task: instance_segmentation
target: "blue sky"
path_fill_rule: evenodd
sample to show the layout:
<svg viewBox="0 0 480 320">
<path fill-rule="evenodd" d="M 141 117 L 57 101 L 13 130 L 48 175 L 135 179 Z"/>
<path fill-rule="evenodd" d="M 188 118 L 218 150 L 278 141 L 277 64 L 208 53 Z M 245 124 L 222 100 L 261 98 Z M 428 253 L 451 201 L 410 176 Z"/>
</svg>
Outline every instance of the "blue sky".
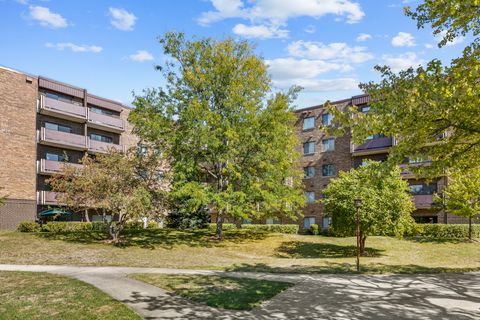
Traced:
<svg viewBox="0 0 480 320">
<path fill-rule="evenodd" d="M 386 64 L 397 70 L 438 58 L 446 62 L 459 55 L 468 39 L 459 38 L 440 50 L 430 29 L 417 30 L 415 22 L 403 15 L 403 6 L 416 6 L 416 0 L 192 0 L 172 1 L 94 0 L 72 1 L 48 0 L 0 0 L 0 35 L 4 46 L 0 52 L 0 65 L 55 79 L 86 88 L 92 93 L 130 104 L 133 90 L 138 93 L 144 88 L 162 86 L 161 74 L 154 70 L 154 65 L 165 61 L 157 37 L 171 30 L 183 31 L 189 36 L 221 38 L 227 36 L 249 40 L 257 44 L 257 51 L 266 61 L 275 86 L 283 90 L 294 84 L 301 85 L 304 89 L 296 103 L 299 108 L 322 103 L 327 100 L 337 100 L 361 93 L 357 86 L 359 82 L 377 81 L 380 77 L 372 68 L 377 64 Z"/>
</svg>

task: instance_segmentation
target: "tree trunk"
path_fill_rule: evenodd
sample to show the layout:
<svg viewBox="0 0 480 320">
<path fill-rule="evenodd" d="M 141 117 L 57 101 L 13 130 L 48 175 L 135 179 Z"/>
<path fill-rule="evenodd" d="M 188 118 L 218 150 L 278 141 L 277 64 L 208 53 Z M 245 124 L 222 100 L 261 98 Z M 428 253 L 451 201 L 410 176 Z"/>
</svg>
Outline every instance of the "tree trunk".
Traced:
<svg viewBox="0 0 480 320">
<path fill-rule="evenodd" d="M 217 220 L 216 233 L 216 237 L 218 240 L 222 240 L 223 232 L 223 219 L 224 221 L 223 214 L 223 209 L 222 211 L 218 213 Z"/>
<path fill-rule="evenodd" d="M 88 213 L 88 209 L 85 209 L 84 212 L 85 220 L 86 222 L 90 222 L 90 221 Z"/>
<path fill-rule="evenodd" d="M 470 214 L 469 219 L 469 223 L 468 236 L 470 243 L 472 240 L 472 217 Z"/>
<path fill-rule="evenodd" d="M 365 234 L 364 236 L 362 232 L 360 232 L 360 255 L 363 256 L 364 256 L 365 252 L 365 242 L 367 237 Z"/>
</svg>

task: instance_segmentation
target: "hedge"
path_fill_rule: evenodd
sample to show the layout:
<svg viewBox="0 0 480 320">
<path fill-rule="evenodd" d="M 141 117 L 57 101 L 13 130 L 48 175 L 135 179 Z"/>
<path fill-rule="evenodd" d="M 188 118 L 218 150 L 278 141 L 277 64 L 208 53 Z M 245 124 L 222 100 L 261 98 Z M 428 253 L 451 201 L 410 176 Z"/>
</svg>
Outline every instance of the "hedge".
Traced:
<svg viewBox="0 0 480 320">
<path fill-rule="evenodd" d="M 280 233 L 285 234 L 294 234 L 298 233 L 299 226 L 295 224 L 242 224 L 241 229 L 256 232 Z M 236 230 L 236 225 L 231 223 L 223 223 L 223 231 Z M 216 223 L 209 223 L 209 230 L 214 231 L 216 230 Z"/>
<path fill-rule="evenodd" d="M 236 225 L 232 223 L 223 223 L 222 228 L 223 231 L 233 230 L 236 229 Z M 216 223 L 209 223 L 208 225 L 208 229 L 212 231 L 215 231 L 217 226 Z"/>
<path fill-rule="evenodd" d="M 468 238 L 468 224 L 417 224 L 414 232 L 412 236 L 419 236 L 429 238 L 442 239 L 451 239 Z M 472 238 L 480 238 L 480 225 L 476 224 L 472 226 Z"/>
<path fill-rule="evenodd" d="M 47 232 L 54 233 L 71 232 L 94 231 L 106 231 L 106 226 L 104 222 L 74 222 L 52 221 L 42 225 L 32 221 L 23 221 L 18 225 L 17 230 L 21 232 Z M 130 221 L 125 224 L 125 230 L 139 230 L 143 229 L 143 222 Z M 154 221 L 149 221 L 147 228 L 150 229 L 154 229 L 158 228 L 158 223 Z"/>
</svg>

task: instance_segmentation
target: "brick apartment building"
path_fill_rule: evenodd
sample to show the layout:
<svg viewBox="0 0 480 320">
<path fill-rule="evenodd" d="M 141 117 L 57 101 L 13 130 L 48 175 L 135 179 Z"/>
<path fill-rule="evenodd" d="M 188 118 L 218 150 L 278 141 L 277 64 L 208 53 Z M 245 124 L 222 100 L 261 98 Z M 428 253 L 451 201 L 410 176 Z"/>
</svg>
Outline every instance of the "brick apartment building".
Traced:
<svg viewBox="0 0 480 320">
<path fill-rule="evenodd" d="M 394 143 L 392 138 L 379 135 L 370 136 L 365 143 L 359 145 L 353 144 L 350 133 L 340 137 L 332 137 L 325 134 L 321 127 L 330 125 L 332 117 L 322 105 L 297 110 L 297 132 L 301 142 L 301 150 L 302 156 L 300 163 L 304 170 L 304 185 L 307 204 L 303 211 L 304 215 L 303 225 L 304 229 L 315 223 L 324 228 L 328 227 L 329 218 L 324 217 L 322 204 L 315 202 L 322 197 L 322 191 L 331 179 L 336 177 L 340 171 L 348 171 L 361 165 L 367 159 L 382 161 L 386 160 L 390 149 Z M 440 193 L 446 185 L 447 177 L 441 177 L 432 182 L 428 182 L 416 179 L 414 175 L 406 171 L 401 174 L 408 181 L 416 208 L 413 217 L 418 223 L 467 223 L 466 219 L 453 215 L 448 214 L 433 207 L 434 193 Z M 353 105 L 358 107 L 360 111 L 365 112 L 369 111 L 369 95 L 360 95 L 331 103 L 342 110 Z M 409 163 L 416 163 L 412 159 Z M 478 218 L 476 223 L 480 223 Z"/>
<path fill-rule="evenodd" d="M 127 121 L 130 109 L 117 102 L 90 94 L 84 89 L 39 76 L 34 76 L 6 68 L 0 67 L 0 143 L 2 150 L 0 172 L 0 195 L 7 195 L 6 203 L 0 207 L 0 229 L 15 228 L 20 221 L 36 219 L 38 212 L 57 205 L 55 193 L 50 191 L 45 181 L 52 174 L 58 172 L 65 163 L 78 167 L 78 161 L 86 154 L 102 153 L 111 148 L 122 150 L 135 145 L 137 141 L 136 137 L 130 134 L 131 128 Z"/>
</svg>

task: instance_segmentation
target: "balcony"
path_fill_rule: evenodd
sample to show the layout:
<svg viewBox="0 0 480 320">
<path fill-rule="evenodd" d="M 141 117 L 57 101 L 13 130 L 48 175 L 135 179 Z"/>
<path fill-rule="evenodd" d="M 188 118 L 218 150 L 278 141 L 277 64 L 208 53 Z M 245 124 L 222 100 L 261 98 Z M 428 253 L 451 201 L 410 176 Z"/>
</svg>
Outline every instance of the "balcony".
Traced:
<svg viewBox="0 0 480 320">
<path fill-rule="evenodd" d="M 37 204 L 42 205 L 58 205 L 57 197 L 60 193 L 49 191 L 37 191 Z"/>
<path fill-rule="evenodd" d="M 40 98 L 39 113 L 41 114 L 48 115 L 76 122 L 84 123 L 87 118 L 87 108 L 70 103 L 50 98 L 44 95 L 41 95 Z"/>
<path fill-rule="evenodd" d="M 125 131 L 125 121 L 119 118 L 93 112 L 89 110 L 88 113 L 88 126 L 94 128 L 117 133 L 121 133 Z"/>
<path fill-rule="evenodd" d="M 41 128 L 41 130 L 37 131 L 38 139 L 39 143 L 46 145 L 54 146 L 76 150 L 87 150 L 87 137 L 83 135 L 79 135 L 45 128 Z"/>
<path fill-rule="evenodd" d="M 430 209 L 434 203 L 434 196 L 432 195 L 413 195 L 413 198 L 415 206 L 418 209 Z"/>
<path fill-rule="evenodd" d="M 124 145 L 120 145 L 116 144 L 103 142 L 90 139 L 88 139 L 89 147 L 88 146 L 88 151 L 92 153 L 105 153 L 110 149 L 114 149 L 120 152 L 124 152 L 126 150 L 125 149 Z"/>
<path fill-rule="evenodd" d="M 66 166 L 71 166 L 76 168 L 80 168 L 84 167 L 80 164 L 71 163 L 59 161 L 55 161 L 43 159 L 39 160 L 41 161 L 37 161 L 37 173 L 39 174 L 43 174 L 48 175 L 61 173 L 63 167 Z"/>
<path fill-rule="evenodd" d="M 386 153 L 392 147 L 393 143 L 393 139 L 390 137 L 384 137 L 380 138 L 377 138 L 369 140 L 362 144 L 356 145 L 358 144 L 351 144 L 351 151 L 354 156 L 368 155 L 373 154 Z"/>
</svg>

